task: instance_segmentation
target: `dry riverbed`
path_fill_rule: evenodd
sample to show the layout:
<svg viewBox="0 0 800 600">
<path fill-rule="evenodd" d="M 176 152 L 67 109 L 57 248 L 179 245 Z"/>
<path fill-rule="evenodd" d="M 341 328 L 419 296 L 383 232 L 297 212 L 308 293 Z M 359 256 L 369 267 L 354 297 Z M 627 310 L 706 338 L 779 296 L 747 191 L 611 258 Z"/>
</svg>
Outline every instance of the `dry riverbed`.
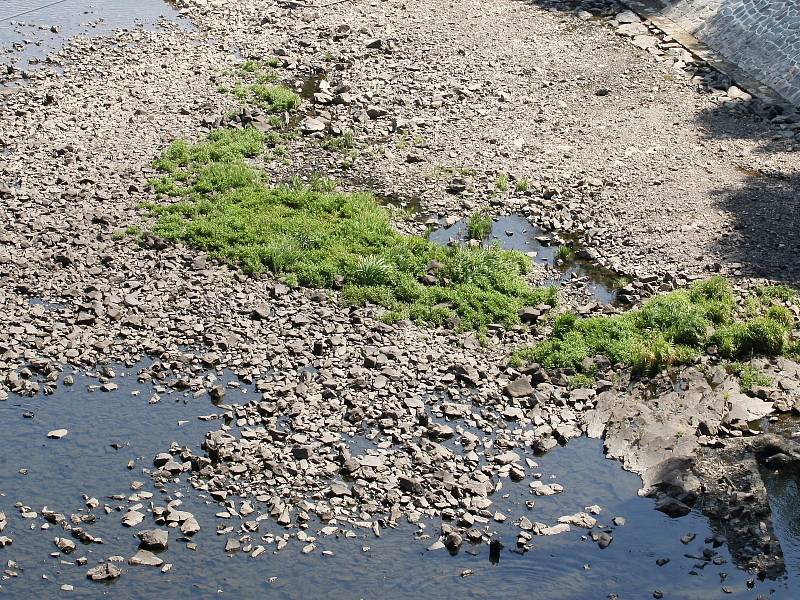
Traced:
<svg viewBox="0 0 800 600">
<path fill-rule="evenodd" d="M 563 307 L 584 315 L 612 313 L 716 273 L 728 275 L 742 294 L 768 282 L 798 283 L 796 217 L 790 201 L 797 182 L 798 120 L 791 110 L 752 98 L 631 15 L 610 3 L 467 2 L 412 5 L 397 1 L 341 3 L 320 8 L 261 1 L 179 3 L 192 28 L 165 21 L 158 30 L 132 29 L 93 39 L 77 38 L 51 57 L 57 71 L 10 68 L 0 99 L 0 401 L 66 393 L 73 368 L 94 373 L 97 394 L 118 394 L 120 365 L 131 365 L 152 406 L 174 391 L 212 400 L 195 441 L 163 439 L 152 455 L 129 465 L 156 487 L 114 499 L 127 509 L 119 519 L 140 533 L 144 549 L 125 561 L 167 569 L 157 554 L 166 530 L 190 541 L 204 528 L 217 531 L 227 552 L 243 551 L 255 557 L 278 550 L 325 556 L 320 537 L 364 540 L 404 523 L 415 525 L 425 548 L 457 551 L 469 543 L 498 552 L 496 529 L 513 523 L 514 534 L 502 542 L 523 554 L 545 537 L 578 531 L 608 549 L 618 523 L 589 503 L 538 519 L 538 500 L 566 492 L 538 470 L 537 455 L 579 436 L 604 437 L 607 453 L 638 474 L 660 511 L 672 517 L 705 511 L 714 530 L 694 559 L 701 565 L 722 565 L 715 549 L 727 542 L 736 565 L 768 578 L 783 577 L 784 565 L 759 468 L 796 471 L 800 454 L 790 438 L 757 436 L 756 423 L 776 413 L 799 413 L 800 366 L 786 358 L 756 360 L 760 384 L 745 389 L 714 352 L 670 373 L 643 380 L 592 357 L 595 380 L 578 387 L 569 375 L 532 366 L 508 367 L 508 355 L 547 334 L 546 306 L 525 307 L 521 325 L 485 327 L 478 333 L 402 320 L 387 322 L 381 306 L 346 307 L 338 290 L 295 287 L 268 275 L 251 277 L 194 249 L 153 236 L 155 218 L 143 204 L 169 201 L 153 189 L 154 161 L 174 141 L 202 142 L 211 131 L 248 125 L 280 135 L 267 153 L 247 158 L 269 185 L 334 177 L 341 191 L 374 191 L 392 210 L 392 223 L 405 235 L 441 228 L 439 243 L 460 235 L 460 221 L 479 211 L 501 219 L 493 233 L 501 245 L 536 254 L 529 284 L 559 283 Z M 20 498 L 21 516 L 60 530 L 55 550 L 70 555 L 72 538 L 93 545 L 92 517 L 29 506 Z M 297 92 L 302 102 L 271 115 L 239 91 L 260 73 Z M 121 563 L 111 548 L 105 561 L 82 565 L 92 580 L 115 579 Z M 194 493 L 214 503 L 215 512 L 203 523 L 181 503 Z M 507 514 L 496 508 L 505 486 L 522 486 L 526 496 Z M 69 441 L 70 429 L 54 422 L 41 437 Z M 16 515 L 0 518 L 0 546 L 16 547 L 2 525 Z M 86 508 L 100 513 L 102 503 L 87 494 Z M 753 586 L 743 581 L 729 592 L 747 594 Z M 726 459 L 743 456 L 735 473 Z"/>
</svg>

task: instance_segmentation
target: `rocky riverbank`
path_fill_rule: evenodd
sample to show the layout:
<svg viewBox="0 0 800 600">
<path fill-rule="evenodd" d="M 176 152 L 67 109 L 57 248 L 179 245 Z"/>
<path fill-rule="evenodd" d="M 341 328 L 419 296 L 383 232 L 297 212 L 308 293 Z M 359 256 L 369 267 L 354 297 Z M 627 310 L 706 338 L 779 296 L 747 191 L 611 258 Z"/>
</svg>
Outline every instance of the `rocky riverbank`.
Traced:
<svg viewBox="0 0 800 600">
<path fill-rule="evenodd" d="M 531 498 L 560 493 L 558 487 L 535 478 L 534 453 L 584 434 L 605 436 L 608 452 L 645 477 L 645 489 L 667 495 L 658 502 L 676 515 L 700 496 L 698 486 L 669 490 L 665 459 L 687 467 L 700 456 L 699 485 L 728 438 L 751 434 L 748 423 L 777 409 L 792 411 L 799 374 L 791 360 L 767 364 L 778 390 L 743 395 L 737 379 L 711 364 L 676 375 L 686 385 L 670 392 L 668 380 L 632 383 L 614 369 L 593 388 L 577 388 L 536 368 L 524 373 L 506 366 L 508 352 L 542 338 L 538 326 L 490 327 L 485 340 L 449 329 L 380 321 L 381 309 L 344 307 L 336 291 L 293 288 L 268 276 L 251 278 L 198 252 L 145 233 L 154 222 L 142 203 L 164 201 L 152 190 L 153 162 L 174 139 L 201 140 L 210 130 L 233 123 L 275 127 L 231 93 L 246 59 L 272 65 L 281 83 L 305 97 L 298 109 L 281 117 L 289 135 L 260 164 L 272 184 L 319 174 L 336 179 L 344 190 L 368 190 L 417 210 L 415 218 L 399 215 L 394 224 L 403 232 L 421 234 L 427 225 L 450 224 L 480 209 L 496 215 L 520 215 L 563 240 L 576 239 L 584 258 L 628 278 L 620 287 L 630 303 L 715 272 L 730 274 L 746 289 L 754 276 L 796 283 L 794 212 L 783 204 L 796 180 L 796 129 L 788 112 L 753 100 L 618 6 L 595 2 L 576 5 L 508 2 L 424 5 L 343 3 L 317 8 L 260 1 L 239 3 L 187 2 L 179 8 L 196 25 L 192 32 L 167 22 L 158 31 L 124 31 L 104 38 L 74 40 L 52 59 L 64 72 L 43 72 L 0 100 L 2 231 L 0 235 L 0 395 L 52 393 L 66 364 L 99 370 L 100 390 L 115 391 L 114 363 L 133 363 L 146 354 L 161 362 L 139 374 L 141 380 L 211 398 L 222 407 L 222 426 L 207 434 L 201 454 L 177 446 L 156 457 L 154 478 L 163 486 L 181 476 L 222 504 L 223 518 L 244 517 L 228 532 L 230 544 L 246 546 L 257 526 L 255 502 L 281 525 L 301 527 L 310 514 L 377 531 L 403 520 L 446 517 L 437 543 L 454 550 L 467 539 L 492 543 L 489 522 L 519 519 L 518 545 L 573 527 L 588 527 L 600 545 L 611 543 L 588 510 L 549 524 L 497 513 L 490 508 L 505 479 L 530 480 Z M 585 314 L 618 310 L 590 302 L 586 278 L 576 277 L 561 286 L 567 305 Z M 776 573 L 774 548 L 764 541 L 741 561 L 768 574 Z M 252 384 L 259 395 L 248 403 L 225 405 L 228 390 Z M 152 513 L 163 524 L 192 522 L 176 505 Z M 219 382 L 206 373 L 226 369 L 238 379 Z M 553 275 L 540 265 L 530 283 L 549 281 Z M 306 533 L 301 547 L 314 551 Z"/>
</svg>

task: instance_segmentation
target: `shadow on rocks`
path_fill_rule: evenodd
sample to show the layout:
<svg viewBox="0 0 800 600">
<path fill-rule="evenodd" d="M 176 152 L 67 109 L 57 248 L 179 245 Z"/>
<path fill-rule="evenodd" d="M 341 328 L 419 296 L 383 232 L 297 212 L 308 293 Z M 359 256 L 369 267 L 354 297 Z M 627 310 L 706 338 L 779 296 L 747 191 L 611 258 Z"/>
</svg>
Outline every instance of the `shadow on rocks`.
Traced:
<svg viewBox="0 0 800 600">
<path fill-rule="evenodd" d="M 744 185 L 718 190 L 718 207 L 734 217 L 733 229 L 728 235 L 720 237 L 715 243 L 715 253 L 724 259 L 727 269 L 737 275 L 767 278 L 797 286 L 800 285 L 800 262 L 797 258 L 800 248 L 800 173 L 788 174 L 780 172 L 753 171 L 746 173 Z"/>
</svg>

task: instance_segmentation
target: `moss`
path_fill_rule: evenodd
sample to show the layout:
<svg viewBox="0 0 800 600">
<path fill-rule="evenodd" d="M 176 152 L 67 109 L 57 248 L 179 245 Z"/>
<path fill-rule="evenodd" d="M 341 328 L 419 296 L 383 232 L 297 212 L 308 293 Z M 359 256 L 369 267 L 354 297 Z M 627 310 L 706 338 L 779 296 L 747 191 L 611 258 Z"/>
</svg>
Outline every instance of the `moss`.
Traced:
<svg viewBox="0 0 800 600">
<path fill-rule="evenodd" d="M 451 324 L 460 330 L 484 330 L 492 322 L 508 327 L 519 323 L 519 311 L 524 306 L 548 303 L 555 306 L 557 294 L 553 288 L 530 288 L 524 277 L 532 263 L 520 252 L 500 250 L 496 245 L 487 248 L 441 247 L 419 236 L 402 235 L 392 227 L 389 212 L 380 206 L 371 194 L 347 194 L 334 191 L 335 181 L 313 176 L 310 186 L 296 180 L 290 185 L 269 187 L 263 174 L 245 161 L 263 151 L 265 143 L 264 135 L 252 129 L 215 130 L 206 141 L 193 145 L 176 141 L 155 164 L 164 174 L 153 183 L 158 191 L 181 198 L 180 202 L 152 207 L 157 219 L 153 232 L 169 240 L 205 250 L 212 256 L 240 266 L 246 272 L 255 275 L 269 271 L 299 285 L 325 288 L 344 283 L 342 299 L 353 305 L 378 304 L 393 312 L 390 318 L 410 318 L 435 325 Z M 433 273 L 438 281 L 433 286 L 423 283 L 431 264 L 439 265 Z"/>
<path fill-rule="evenodd" d="M 467 225 L 467 233 L 470 239 L 481 240 L 488 238 L 492 230 L 492 221 L 491 217 L 483 212 L 474 212 L 469 218 Z"/>
<path fill-rule="evenodd" d="M 560 316 L 555 320 L 550 338 L 531 347 L 519 350 L 511 356 L 511 363 L 518 366 L 535 361 L 549 368 L 566 367 L 579 369 L 584 358 L 603 354 L 613 362 L 630 366 L 637 372 L 651 372 L 673 364 L 684 364 L 692 361 L 711 344 L 716 344 L 723 357 L 762 355 L 778 355 L 789 351 L 788 333 L 794 321 L 791 313 L 783 307 L 772 307 L 759 316 L 742 321 L 735 321 L 735 300 L 729 285 L 723 278 L 717 277 L 694 284 L 691 288 L 652 298 L 639 308 L 620 315 L 580 318 L 570 314 Z"/>
</svg>

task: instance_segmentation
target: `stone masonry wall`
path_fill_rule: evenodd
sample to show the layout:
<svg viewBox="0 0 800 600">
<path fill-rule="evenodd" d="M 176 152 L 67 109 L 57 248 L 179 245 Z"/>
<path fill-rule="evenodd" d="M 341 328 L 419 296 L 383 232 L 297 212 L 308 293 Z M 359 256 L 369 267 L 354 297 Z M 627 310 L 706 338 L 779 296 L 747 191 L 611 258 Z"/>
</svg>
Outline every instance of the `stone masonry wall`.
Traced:
<svg viewBox="0 0 800 600">
<path fill-rule="evenodd" d="M 800 0 L 658 0 L 662 7 L 662 14 L 690 34 L 748 73 L 753 78 L 764 83 L 796 105 L 800 105 Z"/>
</svg>

